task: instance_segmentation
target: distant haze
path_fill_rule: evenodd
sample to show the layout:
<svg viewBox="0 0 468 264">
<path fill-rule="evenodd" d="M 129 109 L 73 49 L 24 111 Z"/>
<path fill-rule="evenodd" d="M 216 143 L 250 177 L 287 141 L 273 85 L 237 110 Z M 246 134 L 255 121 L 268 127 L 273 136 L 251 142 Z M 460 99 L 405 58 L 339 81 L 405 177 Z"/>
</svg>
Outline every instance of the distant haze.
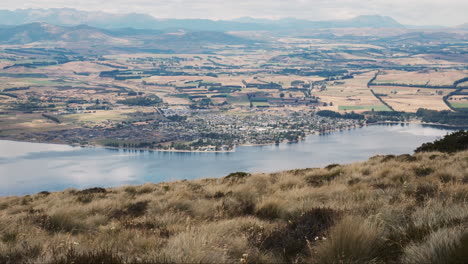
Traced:
<svg viewBox="0 0 468 264">
<path fill-rule="evenodd" d="M 63 0 L 3 0 L 0 9 L 7 9 L 11 10 L 29 8 L 74 8 L 89 11 L 100 11 L 116 13 L 128 13 L 132 12 L 148 14 L 158 18 L 184 18 L 233 19 L 241 17 L 247 17 L 276 19 L 288 17 L 311 20 L 326 20 L 347 19 L 361 15 L 383 15 L 392 17 L 403 24 L 414 25 L 431 25 L 454 26 L 466 23 L 466 12 L 468 8 L 468 1 L 464 0 L 339 0 L 332 1 L 328 0 L 201 0 L 114 0 L 77 0 L 73 1 Z"/>
</svg>

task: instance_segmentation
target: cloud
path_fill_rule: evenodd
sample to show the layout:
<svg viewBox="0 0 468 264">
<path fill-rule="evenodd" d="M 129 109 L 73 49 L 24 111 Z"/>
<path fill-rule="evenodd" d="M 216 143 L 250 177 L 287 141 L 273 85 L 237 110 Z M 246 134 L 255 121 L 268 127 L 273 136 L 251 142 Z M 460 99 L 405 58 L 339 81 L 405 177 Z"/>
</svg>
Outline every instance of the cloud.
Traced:
<svg viewBox="0 0 468 264">
<path fill-rule="evenodd" d="M 375 0 L 260 0 L 135 0 L 114 0 L 110 1 L 82 0 L 69 1 L 63 0 L 3 0 L 1 8 L 13 9 L 24 8 L 60 8 L 64 7 L 75 8 L 90 11 L 101 11 L 117 13 L 126 13 L 130 12 L 147 13 L 159 18 L 193 18 L 230 19 L 247 16 L 262 18 L 271 18 L 292 17 L 313 20 L 346 19 L 359 15 L 376 14 L 392 16 L 403 24 L 426 25 L 438 24 L 443 25 L 455 25 L 466 23 L 466 10 L 468 10 L 468 1 L 464 0 Z"/>
</svg>

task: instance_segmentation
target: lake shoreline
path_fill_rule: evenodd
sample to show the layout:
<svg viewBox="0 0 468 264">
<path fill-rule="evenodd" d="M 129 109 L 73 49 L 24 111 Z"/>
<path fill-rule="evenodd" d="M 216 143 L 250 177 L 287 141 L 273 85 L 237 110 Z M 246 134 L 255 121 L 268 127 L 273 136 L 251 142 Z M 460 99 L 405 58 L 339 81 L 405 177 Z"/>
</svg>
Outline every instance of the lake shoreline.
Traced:
<svg viewBox="0 0 468 264">
<path fill-rule="evenodd" d="M 73 147 L 90 148 L 100 148 L 116 150 L 146 151 L 155 152 L 180 153 L 235 153 L 237 147 L 247 147 L 266 146 L 270 146 L 280 144 L 278 143 L 272 143 L 256 144 L 248 143 L 236 145 L 230 150 L 186 150 L 166 149 L 144 148 L 113 147 L 96 144 L 89 144 L 83 145 L 75 143 L 70 143 L 55 141 L 17 140 L 19 139 L 8 137 L 0 137 L 0 140 L 7 140 L 11 141 L 29 143 L 48 144 L 65 145 Z M 297 143 L 304 140 L 307 137 L 313 135 L 324 135 L 336 132 L 345 131 L 369 126 L 378 125 L 384 125 L 413 124 L 444 127 L 451 128 L 468 129 L 468 126 L 459 126 L 435 123 L 428 123 L 416 121 L 382 121 L 374 123 L 351 126 L 344 128 L 329 129 L 324 131 L 315 131 L 307 135 L 303 138 L 297 141 L 289 141 L 285 140 L 279 143 Z"/>
<path fill-rule="evenodd" d="M 435 126 L 451 128 L 468 129 L 468 125 L 453 125 L 436 123 L 432 123 L 416 121 L 380 121 L 375 123 L 369 124 L 367 125 L 380 124 L 417 124 L 422 125 Z"/>
<path fill-rule="evenodd" d="M 376 155 L 398 155 L 412 152 L 422 144 L 436 139 L 445 135 L 454 129 L 426 126 L 415 124 L 400 125 L 394 124 L 376 124 L 354 129 L 321 135 L 311 135 L 296 143 L 283 143 L 265 146 L 238 147 L 235 152 L 223 154 L 224 153 L 205 154 L 188 152 L 182 153 L 166 151 L 109 149 L 101 146 L 75 147 L 63 144 L 59 145 L 0 140 L 0 181 L 5 183 L 0 189 L 0 196 L 34 193 L 44 190 L 52 191 L 69 188 L 86 188 L 96 186 L 108 187 L 126 185 L 136 185 L 148 182 L 156 183 L 187 179 L 212 178 L 238 171 L 247 173 L 274 172 L 304 168 L 324 167 L 332 163 L 343 164 L 362 161 Z"/>
<path fill-rule="evenodd" d="M 101 148 L 119 150 L 149 151 L 155 152 L 184 153 L 232 153 L 236 152 L 236 147 L 244 147 L 267 146 L 275 145 L 280 144 L 275 142 L 269 143 L 257 144 L 247 143 L 238 145 L 234 145 L 233 149 L 229 150 L 185 150 L 167 149 L 145 148 L 114 147 L 101 145 L 97 144 L 87 144 L 83 145 L 76 143 L 69 143 L 58 141 L 48 141 L 26 140 L 19 140 L 15 138 L 5 137 L 0 137 L 0 140 L 6 140 L 18 142 L 32 143 L 45 144 L 50 144 L 65 145 L 74 147 L 91 148 Z M 279 143 L 297 143 L 305 139 L 305 137 L 318 134 L 320 135 L 329 133 L 349 130 L 366 126 L 365 124 L 356 126 L 351 126 L 344 128 L 330 129 L 322 132 L 318 131 L 314 131 L 303 138 L 297 141 L 289 141 L 285 140 Z"/>
</svg>

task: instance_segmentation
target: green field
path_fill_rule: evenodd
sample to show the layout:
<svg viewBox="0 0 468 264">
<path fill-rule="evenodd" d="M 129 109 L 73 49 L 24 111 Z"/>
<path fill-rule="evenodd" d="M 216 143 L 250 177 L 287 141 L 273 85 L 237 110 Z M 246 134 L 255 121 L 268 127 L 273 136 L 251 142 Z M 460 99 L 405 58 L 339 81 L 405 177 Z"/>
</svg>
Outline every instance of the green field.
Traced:
<svg viewBox="0 0 468 264">
<path fill-rule="evenodd" d="M 452 105 L 452 107 L 457 108 L 468 108 L 468 102 L 450 102 L 450 105 Z"/>
<path fill-rule="evenodd" d="M 15 81 L 24 82 L 30 83 L 34 85 L 47 86 L 55 86 L 74 85 L 72 84 L 76 85 L 79 83 L 73 83 L 61 81 L 54 81 L 50 79 L 46 79 L 30 78 L 16 78 Z"/>
<path fill-rule="evenodd" d="M 376 111 L 390 111 L 390 110 L 387 106 L 383 105 L 375 105 L 373 106 L 339 106 L 339 108 L 337 108 L 341 111 L 356 110 L 370 110 L 374 109 Z"/>
<path fill-rule="evenodd" d="M 269 106 L 271 105 L 267 102 L 253 102 L 253 106 L 255 107 L 260 106 Z"/>
</svg>

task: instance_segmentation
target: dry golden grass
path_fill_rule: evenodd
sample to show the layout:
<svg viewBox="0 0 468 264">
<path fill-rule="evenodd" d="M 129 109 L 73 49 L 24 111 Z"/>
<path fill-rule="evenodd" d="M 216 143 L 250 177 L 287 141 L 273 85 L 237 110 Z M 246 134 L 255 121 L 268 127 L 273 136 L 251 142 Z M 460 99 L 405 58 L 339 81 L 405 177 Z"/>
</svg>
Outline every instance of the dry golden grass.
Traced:
<svg viewBox="0 0 468 264">
<path fill-rule="evenodd" d="M 379 94 L 383 94 L 387 95 L 381 98 L 390 105 L 397 111 L 412 112 L 416 112 L 420 108 L 422 108 L 440 111 L 443 110 L 450 110 L 443 100 L 443 97 L 455 90 L 447 89 L 440 90 L 434 89 L 428 89 L 407 87 L 387 86 L 375 86 L 371 88 L 377 93 Z"/>
<path fill-rule="evenodd" d="M 375 81 L 375 83 L 390 83 L 405 84 L 424 85 L 426 84 L 435 86 L 440 85 L 453 85 L 454 82 L 467 76 L 468 71 L 464 70 L 453 70 L 429 71 L 411 72 L 392 70 L 387 70 L 382 72 Z"/>
<path fill-rule="evenodd" d="M 87 72 L 98 73 L 102 71 L 108 71 L 113 70 L 113 68 L 106 66 L 105 66 L 90 62 L 77 61 L 75 62 L 70 62 L 59 65 L 48 66 L 44 69 L 49 72 L 55 72 L 56 74 L 60 73 L 61 74 L 68 74 L 76 72 Z"/>
<path fill-rule="evenodd" d="M 356 112 L 369 111 L 373 108 L 377 109 L 384 106 L 371 92 L 367 85 L 369 81 L 375 74 L 375 72 L 367 72 L 356 76 L 352 79 L 341 80 L 339 84 L 334 84 L 330 81 L 327 85 L 327 89 L 322 91 L 314 91 L 312 94 L 321 98 L 321 102 L 333 103 L 333 107 L 329 105 L 325 107 L 321 106 L 320 109 L 323 110 L 343 111 L 342 107 L 348 107 Z M 360 110 L 359 106 L 363 107 Z"/>
<path fill-rule="evenodd" d="M 247 263 L 457 263 L 466 259 L 468 216 L 468 151 L 453 154 L 431 153 L 394 156 L 376 156 L 365 162 L 346 165 L 331 165 L 325 168 L 296 170 L 269 174 L 234 173 L 224 178 L 142 185 L 107 189 L 97 188 L 79 191 L 73 189 L 52 193 L 45 192 L 33 195 L 0 198 L 0 263 Z"/>
</svg>

